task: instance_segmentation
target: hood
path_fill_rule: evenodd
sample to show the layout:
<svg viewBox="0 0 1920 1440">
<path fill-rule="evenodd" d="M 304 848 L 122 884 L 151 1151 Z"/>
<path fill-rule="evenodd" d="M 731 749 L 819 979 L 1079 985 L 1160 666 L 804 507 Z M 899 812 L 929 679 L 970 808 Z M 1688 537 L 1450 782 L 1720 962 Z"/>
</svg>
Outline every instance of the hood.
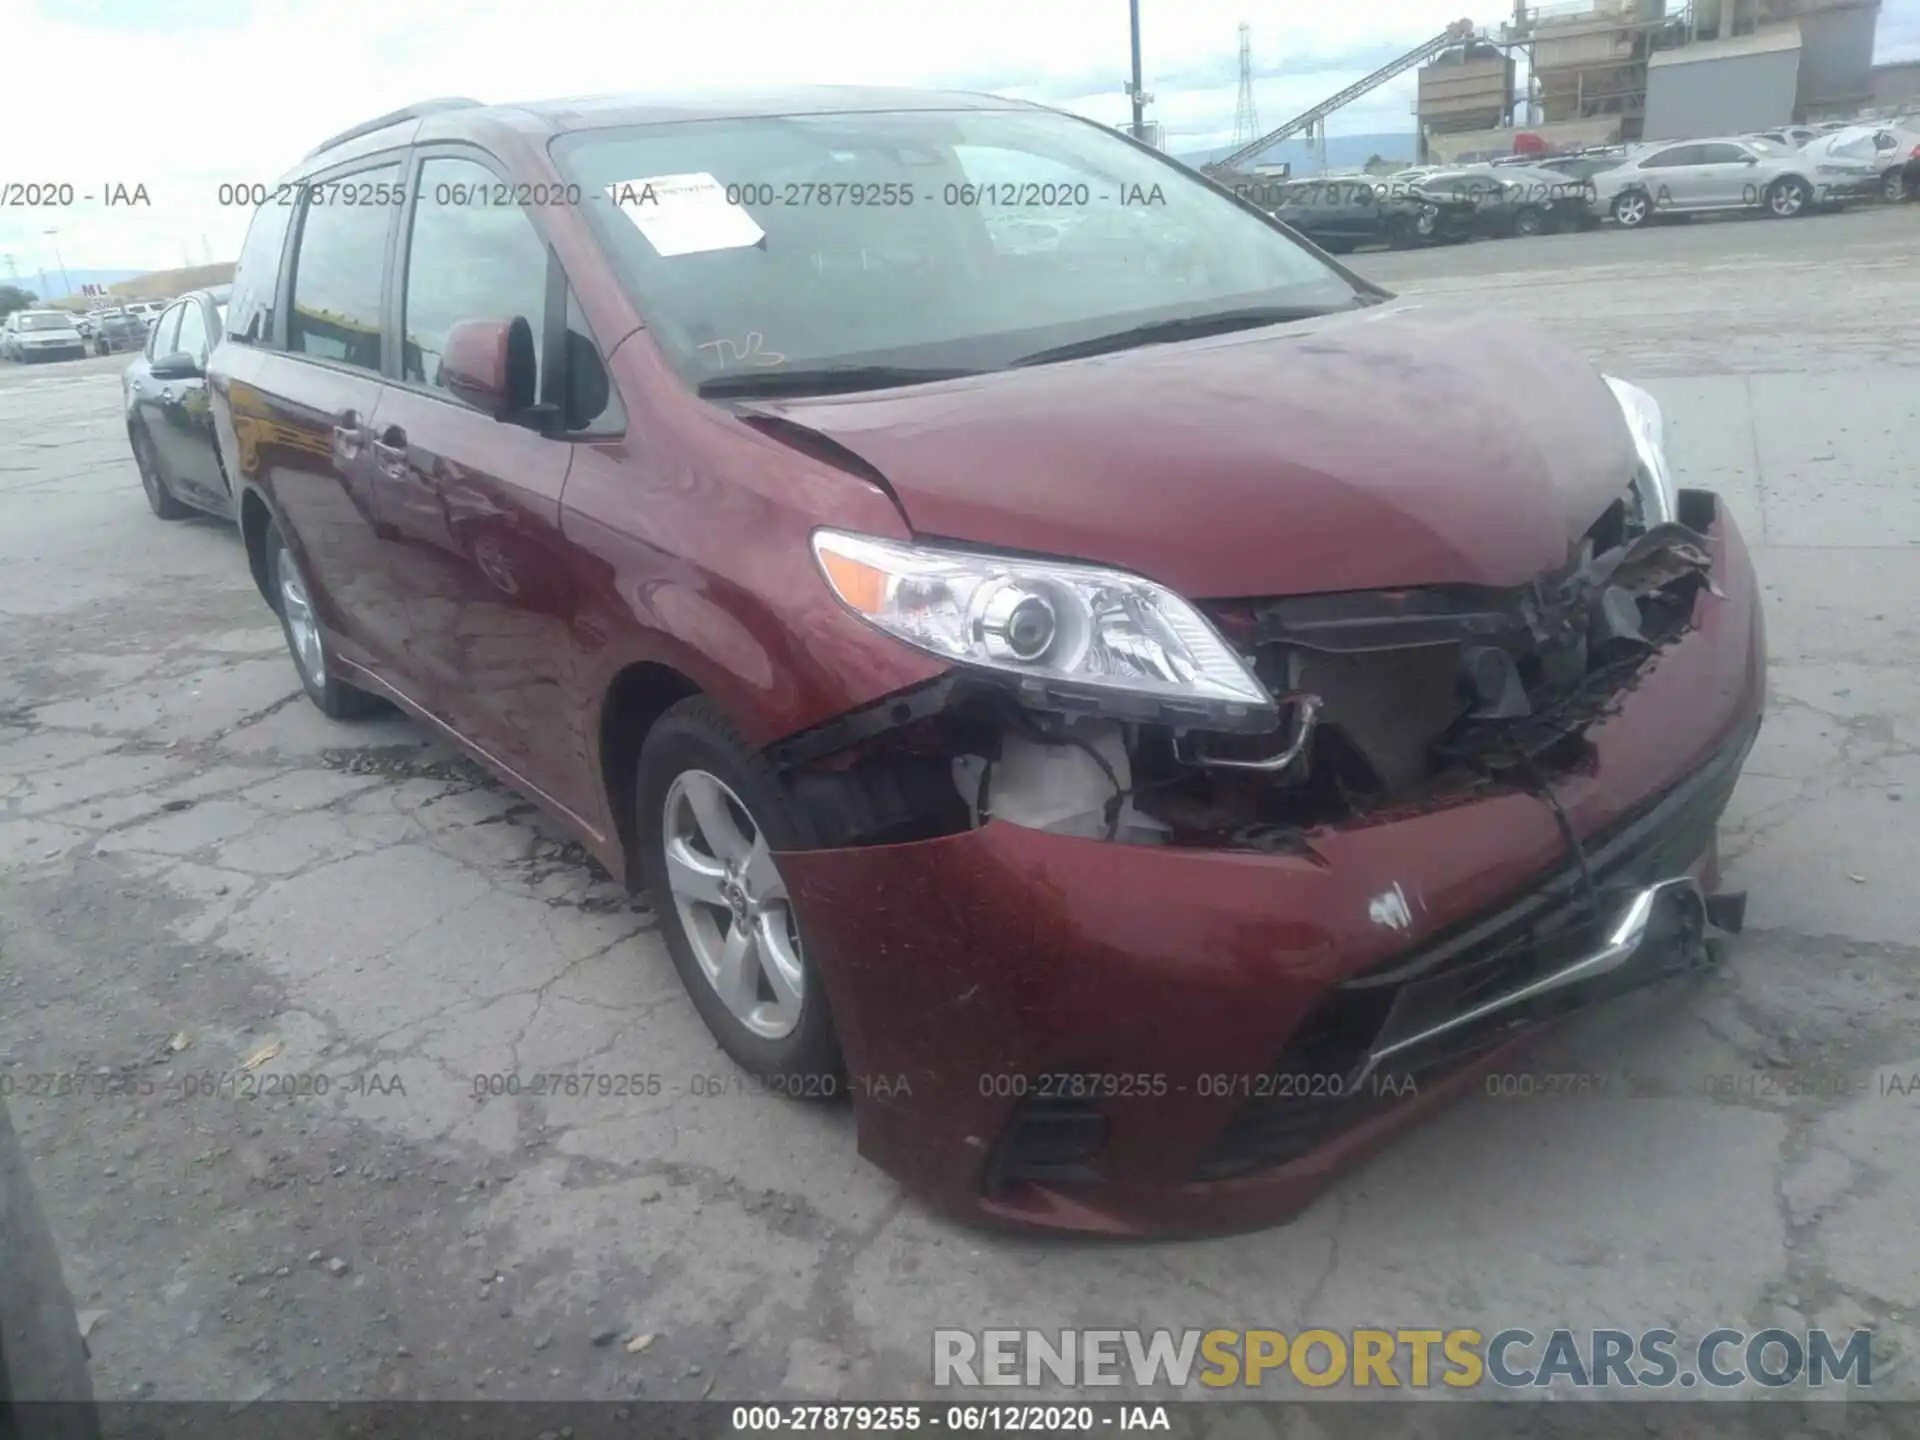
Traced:
<svg viewBox="0 0 1920 1440">
<path fill-rule="evenodd" d="M 1446 584 L 1513 587 L 1567 562 L 1570 547 L 1626 487 L 1636 464 L 1632 441 L 1609 389 L 1591 365 L 1538 332 L 1506 320 L 1396 304 L 1289 325 L 924 386 L 756 406 L 826 436 L 872 465 L 890 484 L 915 534 L 1112 565 L 1142 573 L 1194 598 L 1280 595 Z"/>
</svg>

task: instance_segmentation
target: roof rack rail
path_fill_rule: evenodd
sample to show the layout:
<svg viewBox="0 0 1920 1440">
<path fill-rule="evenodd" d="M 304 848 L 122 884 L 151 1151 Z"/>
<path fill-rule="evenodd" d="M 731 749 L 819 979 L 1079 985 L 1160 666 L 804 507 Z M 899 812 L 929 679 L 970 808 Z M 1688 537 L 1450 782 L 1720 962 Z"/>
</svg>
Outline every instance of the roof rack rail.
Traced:
<svg viewBox="0 0 1920 1440">
<path fill-rule="evenodd" d="M 484 102 L 462 97 L 450 97 L 424 101 L 395 110 L 358 124 L 330 137 L 308 153 L 309 158 L 352 140 L 396 124 L 447 111 L 482 107 Z"/>
</svg>

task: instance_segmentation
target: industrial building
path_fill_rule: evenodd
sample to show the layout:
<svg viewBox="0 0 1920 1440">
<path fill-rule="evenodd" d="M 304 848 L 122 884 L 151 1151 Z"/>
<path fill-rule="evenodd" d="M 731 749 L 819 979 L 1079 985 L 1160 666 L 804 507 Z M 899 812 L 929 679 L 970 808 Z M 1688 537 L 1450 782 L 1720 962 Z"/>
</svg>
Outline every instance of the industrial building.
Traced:
<svg viewBox="0 0 1920 1440">
<path fill-rule="evenodd" d="M 1544 148 L 1741 131 L 1854 114 L 1900 82 L 1877 76 L 1871 61 L 1880 0 L 1702 0 L 1670 9 L 1665 0 L 1580 0 L 1530 7 L 1520 0 L 1509 23 L 1434 57 L 1420 69 L 1415 109 L 1424 153 L 1439 160 L 1514 149 L 1518 133 L 1531 133 Z"/>
</svg>

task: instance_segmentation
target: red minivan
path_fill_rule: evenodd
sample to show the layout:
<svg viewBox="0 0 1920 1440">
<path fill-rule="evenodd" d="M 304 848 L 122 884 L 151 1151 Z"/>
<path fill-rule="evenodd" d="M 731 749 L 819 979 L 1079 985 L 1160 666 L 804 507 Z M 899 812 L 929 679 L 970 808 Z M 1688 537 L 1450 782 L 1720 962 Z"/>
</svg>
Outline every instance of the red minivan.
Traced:
<svg viewBox="0 0 1920 1440">
<path fill-rule="evenodd" d="M 252 568 L 312 699 L 334 718 L 392 701 L 533 798 L 656 906 L 671 956 L 718 1043 L 772 1089 L 852 1097 L 862 1152 L 935 1199 L 980 1219 L 1117 1234 L 1266 1224 L 1301 1208 L 1333 1174 L 1573 1008 L 1712 960 L 1744 907 L 1718 888 L 1714 833 L 1763 708 L 1765 638 L 1749 556 L 1724 505 L 1669 473 L 1655 401 L 1514 322 L 1397 300 L 1198 173 L 1098 123 L 996 96 L 817 88 L 751 98 L 579 99 L 510 107 L 441 100 L 378 118 L 324 144 L 275 187 L 253 222 L 210 373 L 217 430 Z"/>
</svg>

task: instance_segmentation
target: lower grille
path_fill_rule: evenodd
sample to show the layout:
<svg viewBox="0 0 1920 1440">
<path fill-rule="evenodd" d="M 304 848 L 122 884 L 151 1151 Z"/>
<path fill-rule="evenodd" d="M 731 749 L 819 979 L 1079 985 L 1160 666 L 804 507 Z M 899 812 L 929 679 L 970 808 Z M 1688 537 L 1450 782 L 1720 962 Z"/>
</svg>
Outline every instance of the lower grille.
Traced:
<svg viewBox="0 0 1920 1440">
<path fill-rule="evenodd" d="M 1061 1089 L 1043 1088 L 1023 1096 L 1002 1133 L 986 1166 L 982 1188 L 986 1194 L 999 1194 L 1024 1181 L 1049 1182 L 1086 1182 L 1096 1178 L 1092 1163 L 1108 1141 L 1109 1125 L 1096 1100 L 1074 1096 Z"/>
<path fill-rule="evenodd" d="M 1587 873 L 1571 858 L 1517 898 L 1402 957 L 1341 983 L 1303 1021 L 1260 1086 L 1216 1138 L 1196 1168 L 1197 1179 L 1220 1180 L 1284 1164 L 1512 1038 L 1512 1020 L 1462 1031 L 1420 1051 L 1417 1059 L 1372 1077 L 1350 1091 L 1345 1078 L 1360 1075 L 1366 1056 L 1397 1006 L 1416 1006 L 1435 1019 L 1436 996 L 1454 1014 L 1525 984 L 1563 962 L 1570 947 L 1588 939 L 1600 923 L 1587 904 L 1589 880 L 1600 891 L 1635 888 L 1683 873 L 1710 845 L 1758 726 L 1756 721 L 1735 735 L 1700 768 L 1622 822 L 1584 841 Z M 1525 1012 L 1524 1022 L 1532 1025 L 1597 998 L 1601 990 L 1562 994 Z"/>
</svg>

